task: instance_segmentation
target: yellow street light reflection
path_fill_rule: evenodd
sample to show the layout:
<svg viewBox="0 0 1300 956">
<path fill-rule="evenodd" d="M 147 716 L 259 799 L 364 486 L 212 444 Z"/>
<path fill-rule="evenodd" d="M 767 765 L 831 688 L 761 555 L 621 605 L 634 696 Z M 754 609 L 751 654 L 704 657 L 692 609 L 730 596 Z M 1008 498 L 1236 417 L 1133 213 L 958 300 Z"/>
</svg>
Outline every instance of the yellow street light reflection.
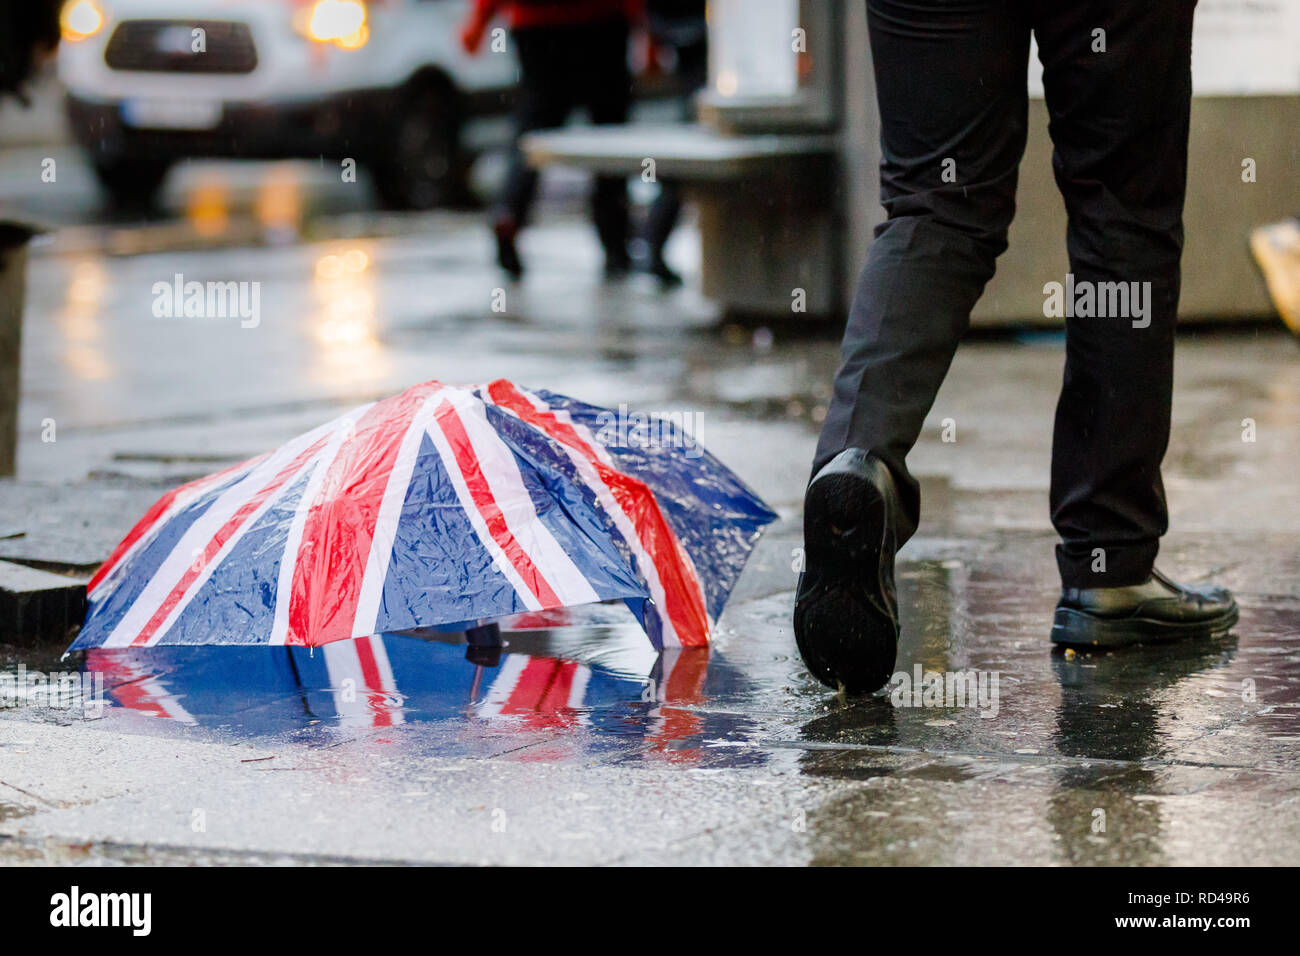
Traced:
<svg viewBox="0 0 1300 956">
<path fill-rule="evenodd" d="M 368 271 L 371 256 L 362 247 L 353 247 L 329 252 L 320 256 L 314 266 L 314 289 L 318 307 L 317 319 L 312 326 L 312 336 L 316 346 L 317 365 L 316 372 L 321 378 L 337 384 L 352 385 L 381 379 L 385 372 L 384 351 L 375 333 L 376 311 L 375 279 Z"/>
<path fill-rule="evenodd" d="M 299 168 L 291 164 L 276 164 L 271 167 L 259 187 L 256 203 L 255 214 L 265 233 L 274 238 L 292 239 L 299 234 L 303 215 L 302 184 Z"/>
<path fill-rule="evenodd" d="M 199 236 L 209 238 L 223 234 L 229 226 L 229 199 L 225 183 L 212 176 L 199 182 L 189 196 L 187 202 L 186 216 L 192 227 Z"/>
<path fill-rule="evenodd" d="M 73 378 L 83 381 L 99 381 L 111 378 L 113 367 L 106 358 L 100 323 L 101 310 L 107 283 L 107 269 L 100 259 L 84 259 L 74 264 L 63 304 L 54 317 L 63 341 L 63 359 Z"/>
</svg>

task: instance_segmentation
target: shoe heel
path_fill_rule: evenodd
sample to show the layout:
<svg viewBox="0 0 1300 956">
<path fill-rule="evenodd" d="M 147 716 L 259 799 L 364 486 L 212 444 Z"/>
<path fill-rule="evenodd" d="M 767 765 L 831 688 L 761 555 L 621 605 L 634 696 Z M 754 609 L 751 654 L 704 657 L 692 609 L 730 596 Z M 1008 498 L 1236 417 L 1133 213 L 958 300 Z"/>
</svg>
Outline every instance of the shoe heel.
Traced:
<svg viewBox="0 0 1300 956">
<path fill-rule="evenodd" d="M 1053 643 L 1065 646 L 1085 647 L 1104 646 L 1097 633 L 1104 630 L 1107 623 L 1072 609 L 1059 607 L 1055 610 L 1050 638 Z"/>
<path fill-rule="evenodd" d="M 1069 608 L 1057 608 L 1054 615 L 1051 642 L 1065 646 L 1092 648 L 1114 648 L 1128 646 L 1142 642 L 1144 638 L 1154 640 L 1155 636 L 1147 633 L 1129 620 L 1109 620 Z"/>
<path fill-rule="evenodd" d="M 810 551 L 837 564 L 846 563 L 855 564 L 861 559 L 879 551 L 882 539 L 885 502 L 870 482 L 857 475 L 844 473 L 821 476 L 810 488 L 805 505 L 805 541 Z"/>
<path fill-rule="evenodd" d="M 888 681 L 897 653 L 898 623 L 892 588 L 893 545 L 885 495 L 858 461 L 846 454 L 820 470 L 805 496 L 804 526 L 807 570 L 801 580 L 794 615 L 795 639 L 808 670 L 821 682 L 853 694 L 875 691 Z"/>
</svg>

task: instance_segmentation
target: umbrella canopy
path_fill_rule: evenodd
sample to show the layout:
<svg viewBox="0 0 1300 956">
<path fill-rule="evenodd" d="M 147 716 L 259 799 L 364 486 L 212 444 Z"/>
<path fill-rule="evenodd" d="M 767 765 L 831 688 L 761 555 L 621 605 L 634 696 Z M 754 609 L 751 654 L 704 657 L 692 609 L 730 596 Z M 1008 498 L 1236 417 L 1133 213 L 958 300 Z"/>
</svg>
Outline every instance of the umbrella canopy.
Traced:
<svg viewBox="0 0 1300 956">
<path fill-rule="evenodd" d="M 761 529 L 776 516 L 741 481 L 672 423 L 656 421 L 647 438 L 644 417 L 623 428 L 629 416 L 499 380 L 482 387 L 459 387 L 430 382 L 345 414 L 271 452 L 164 494 L 122 542 L 88 584 L 88 618 L 72 649 L 187 644 L 321 645 L 348 638 L 426 627 L 457 629 L 508 615 L 620 599 L 631 607 L 656 647 L 704 644 Z"/>
</svg>

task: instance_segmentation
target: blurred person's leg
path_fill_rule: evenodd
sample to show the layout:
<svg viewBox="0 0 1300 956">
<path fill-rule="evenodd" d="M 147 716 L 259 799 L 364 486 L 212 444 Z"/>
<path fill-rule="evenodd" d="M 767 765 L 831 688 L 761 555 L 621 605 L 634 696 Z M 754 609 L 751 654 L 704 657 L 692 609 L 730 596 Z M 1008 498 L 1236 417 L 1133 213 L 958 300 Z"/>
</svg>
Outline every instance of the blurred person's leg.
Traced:
<svg viewBox="0 0 1300 956">
<path fill-rule="evenodd" d="M 596 125 L 622 124 L 627 121 L 630 100 L 631 78 L 627 60 L 628 26 L 625 20 L 613 19 L 608 21 L 589 25 L 586 30 L 590 39 L 582 52 L 587 65 L 583 78 L 584 88 L 580 94 L 588 106 L 592 123 Z M 606 274 L 619 274 L 628 271 L 629 204 L 625 177 L 597 176 L 593 187 L 591 205 L 593 221 L 605 254 Z"/>
<path fill-rule="evenodd" d="M 1074 283 L 1150 283 L 1146 317 L 1121 317 L 1068 319 L 1064 382 L 1056 412 L 1051 485 L 1052 519 L 1061 539 L 1056 555 L 1064 586 L 1082 588 L 1124 586 L 1147 580 L 1168 521 L 1160 468 L 1169 438 L 1172 394 L 1174 337 L 1179 292 L 1191 90 L 1191 35 L 1195 0 L 1147 0 L 1141 4 L 1097 0 L 1073 4 L 1040 3 L 1035 24 L 1054 144 L 1053 168 L 1069 214 L 1067 244 Z"/>
<path fill-rule="evenodd" d="M 666 246 L 679 220 L 683 204 L 681 183 L 671 180 L 661 180 L 659 192 L 649 208 L 645 223 L 646 260 L 645 269 L 668 285 L 680 285 L 683 279 L 668 265 L 664 254 Z"/>
<path fill-rule="evenodd" d="M 536 195 L 539 177 L 538 172 L 529 166 L 519 146 L 519 137 L 528 132 L 562 126 L 573 104 L 570 80 L 573 45 L 569 40 L 570 28 L 533 28 L 513 31 L 512 37 L 520 67 L 520 79 L 516 92 L 514 139 L 505 180 L 493 214 L 493 229 L 496 237 L 499 265 L 516 279 L 523 271 L 514 242 L 517 233 L 527 222 Z"/>
<path fill-rule="evenodd" d="M 886 462 L 898 484 L 903 511 L 900 544 L 914 532 L 919 518 L 919 487 L 904 464 L 948 369 L 974 305 L 992 275 L 1014 213 L 1018 166 L 1026 143 L 1029 25 L 1020 3 L 995 0 L 954 3 L 943 0 L 868 0 L 868 19 L 881 124 L 881 196 L 888 218 L 877 230 L 854 297 L 842 347 L 842 362 L 816 454 L 814 472 L 847 447 L 863 448 Z"/>
<path fill-rule="evenodd" d="M 666 246 L 679 220 L 683 204 L 683 188 L 680 183 L 669 180 L 661 180 L 659 193 L 651 205 L 646 218 L 644 234 L 647 249 L 645 268 L 667 285 L 680 285 L 683 279 L 668 265 L 664 254 Z M 707 42 L 697 42 L 676 47 L 677 60 L 676 73 L 686 89 L 678 103 L 682 123 L 694 120 L 694 93 L 707 83 Z"/>
</svg>

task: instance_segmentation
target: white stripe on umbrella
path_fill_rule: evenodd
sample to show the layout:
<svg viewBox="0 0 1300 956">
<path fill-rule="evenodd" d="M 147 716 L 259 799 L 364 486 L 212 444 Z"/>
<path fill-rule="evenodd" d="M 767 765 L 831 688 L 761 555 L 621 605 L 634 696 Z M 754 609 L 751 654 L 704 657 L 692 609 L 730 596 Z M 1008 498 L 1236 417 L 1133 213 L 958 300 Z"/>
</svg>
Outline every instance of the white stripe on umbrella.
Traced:
<svg viewBox="0 0 1300 956">
<path fill-rule="evenodd" d="M 266 458 L 237 483 L 222 493 L 208 509 L 186 532 L 101 646 L 108 647 L 128 646 L 149 622 L 190 569 L 195 555 L 201 553 L 224 525 L 286 467 L 327 433 L 328 424 L 301 436 Z M 268 495 L 254 514 L 249 516 L 196 577 L 148 643 L 155 644 L 172 624 L 247 529 L 293 485 L 295 475 L 284 482 L 276 493 Z M 307 459 L 297 471 L 310 467 L 314 459 Z"/>
<path fill-rule="evenodd" d="M 431 393 L 416 412 L 404 436 L 386 485 L 377 518 L 353 624 L 353 637 L 376 633 L 377 618 L 403 506 L 419 454 L 423 438 L 428 431 L 444 390 L 440 388 Z"/>
<path fill-rule="evenodd" d="M 88 588 L 87 596 L 92 598 L 102 588 L 117 584 L 119 576 L 137 554 L 153 541 L 158 531 L 177 515 L 214 486 L 230 479 L 242 472 L 246 473 L 266 457 L 262 455 L 208 476 L 202 477 L 175 489 L 170 502 L 146 528 L 133 528 L 134 541 L 128 534 L 129 545 L 110 557 L 106 565 L 97 572 Z"/>
<path fill-rule="evenodd" d="M 531 659 L 527 654 L 508 654 L 501 664 L 498 672 L 483 699 L 475 708 L 478 716 L 485 718 L 499 716 L 503 708 L 507 704 L 514 689 Z"/>
<path fill-rule="evenodd" d="M 443 463 L 461 507 L 483 546 L 492 557 L 494 566 L 503 574 L 528 610 L 540 610 L 542 605 L 529 588 L 490 531 L 469 490 L 454 453 L 446 437 L 435 423 L 429 428 L 428 433 Z"/>
<path fill-rule="evenodd" d="M 592 464 L 590 455 L 615 472 L 620 470 L 601 442 L 594 437 L 588 428 L 575 422 L 566 410 L 553 408 L 538 396 L 527 390 L 512 385 L 513 390 L 527 401 L 540 413 L 552 415 L 557 421 L 570 428 L 586 447 L 581 452 L 562 440 L 556 442 L 575 465 L 585 484 L 592 489 L 605 512 L 609 515 L 635 557 L 655 606 L 654 612 L 661 622 L 661 641 L 664 647 L 682 646 L 681 639 L 672 620 L 666 593 L 655 559 L 646 549 L 636 525 L 601 478 L 598 469 Z M 695 587 L 702 592 L 699 577 L 685 548 L 676 547 L 676 554 L 685 566 Z M 707 612 L 707 603 L 704 603 L 706 621 L 711 630 L 713 623 Z M 498 406 L 509 412 L 505 406 Z"/>
<path fill-rule="evenodd" d="M 553 658 L 540 658 L 522 654 L 509 654 L 505 658 L 482 701 L 475 705 L 475 714 L 481 718 L 499 717 L 509 707 L 522 715 L 533 712 L 546 703 L 553 685 L 541 688 L 534 683 L 538 677 L 549 679 L 558 675 L 569 680 L 569 688 L 564 701 L 565 708 L 580 712 L 574 717 L 577 723 L 586 723 L 588 718 L 582 711 L 592 673 L 590 668 L 576 661 Z M 528 684 L 522 691 L 519 684 L 531 668 L 541 668 L 540 672 L 534 672 Z"/>
<path fill-rule="evenodd" d="M 600 478 L 597 470 L 586 457 L 563 443 L 559 443 L 581 472 L 588 486 L 594 489 L 604 509 L 611 517 L 636 558 L 645 579 L 661 623 L 662 644 L 666 647 L 680 647 L 682 643 L 669 613 L 666 592 L 653 556 L 647 551 L 633 522 Z M 603 463 L 614 470 L 618 470 L 607 451 L 585 426 L 573 421 L 567 410 L 551 409 L 542 402 L 544 409 L 552 412 L 558 420 L 572 428 Z M 678 548 L 679 556 L 687 566 L 694 582 L 699 588 L 699 577 L 684 548 Z M 536 403 L 541 401 L 530 393 L 520 391 Z M 710 630 L 714 622 L 707 620 Z"/>
<path fill-rule="evenodd" d="M 195 725 L 198 721 L 179 703 L 179 697 L 173 695 L 160 678 L 150 678 L 143 681 L 138 684 L 142 692 L 153 700 L 154 705 L 163 717 L 186 724 Z"/>
<path fill-rule="evenodd" d="M 180 704 L 180 698 L 168 689 L 163 678 L 127 659 L 117 652 L 106 652 L 94 648 L 87 657 L 87 672 L 100 671 L 104 673 L 106 683 L 111 683 L 109 693 L 119 706 L 150 716 L 174 720 L 187 724 L 197 724 L 196 719 Z"/>
<path fill-rule="evenodd" d="M 405 722 L 401 699 L 383 640 L 377 636 L 328 643 L 323 646 L 330 688 L 341 726 L 348 728 L 393 726 Z"/>
<path fill-rule="evenodd" d="M 578 664 L 576 669 L 573 673 L 567 703 L 570 708 L 577 710 L 583 708 L 588 685 L 592 674 L 591 670 L 586 665 Z M 585 712 L 581 717 L 581 722 L 587 721 Z"/>
<path fill-rule="evenodd" d="M 470 392 L 461 391 L 460 404 L 461 420 L 469 437 L 493 495 L 500 507 L 508 528 L 538 568 L 543 568 L 550 584 L 564 607 L 595 602 L 600 599 L 586 577 L 574 563 L 541 518 L 520 471 L 517 458 L 488 421 L 483 403 Z"/>
<path fill-rule="evenodd" d="M 174 625 L 193 599 L 202 589 L 215 571 L 227 559 L 249 529 L 255 526 L 270 508 L 275 506 L 302 475 L 311 470 L 327 439 L 321 438 L 315 445 L 303 452 L 283 469 L 267 484 L 257 490 L 213 536 L 143 628 L 132 641 L 132 646 L 153 646 Z"/>
<path fill-rule="evenodd" d="M 301 498 L 290 526 L 280 564 L 273 623 L 269 644 L 280 645 L 285 643 L 288 631 L 291 589 L 301 542 L 307 519 L 328 469 L 344 443 L 352 434 L 357 421 L 374 406 L 373 402 L 353 410 L 331 423 L 334 431 L 320 457 Z"/>
<path fill-rule="evenodd" d="M 518 544 L 538 575 L 563 606 L 597 602 L 599 598 L 590 583 L 555 539 L 538 514 L 513 454 L 487 420 L 482 402 L 465 389 L 448 388 L 445 397 L 469 440 L 473 455 L 505 524 L 508 533 Z M 429 432 L 446 464 L 457 494 L 479 537 L 528 609 L 539 610 L 544 606 L 488 527 L 477 501 L 467 485 L 462 469 L 465 463 L 459 461 L 441 425 L 436 422 Z"/>
</svg>

